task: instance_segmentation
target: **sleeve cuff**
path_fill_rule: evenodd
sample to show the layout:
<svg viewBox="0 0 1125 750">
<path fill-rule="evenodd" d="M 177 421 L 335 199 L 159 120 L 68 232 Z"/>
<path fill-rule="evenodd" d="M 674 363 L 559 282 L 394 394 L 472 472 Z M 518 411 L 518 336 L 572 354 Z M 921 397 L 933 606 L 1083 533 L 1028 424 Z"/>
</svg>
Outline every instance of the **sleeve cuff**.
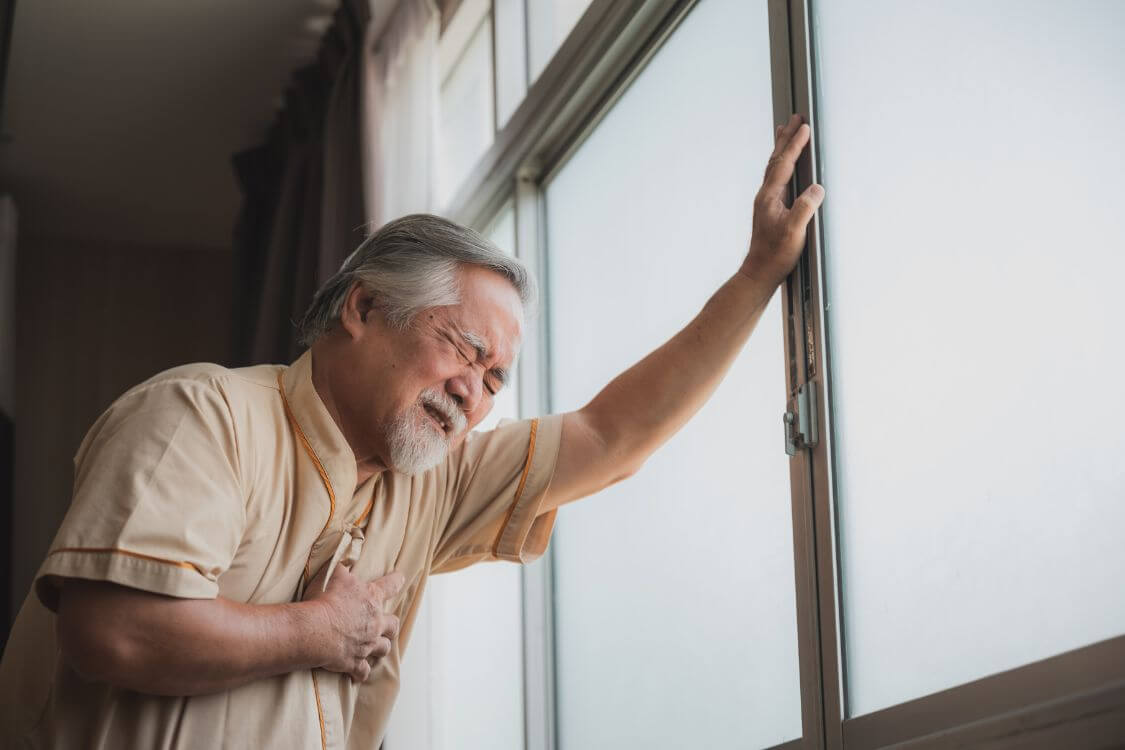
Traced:
<svg viewBox="0 0 1125 750">
<path fill-rule="evenodd" d="M 57 611 L 58 595 L 63 579 L 74 578 L 111 582 L 137 589 L 180 598 L 212 599 L 218 595 L 217 574 L 203 571 L 191 563 L 164 559 L 124 550 L 111 548 L 66 548 L 50 553 L 38 572 L 35 582 L 36 593 L 41 602 L 52 611 Z"/>
<path fill-rule="evenodd" d="M 539 510 L 554 474 L 561 437 L 563 415 L 553 415 L 536 420 L 529 442 L 528 457 L 508 518 L 501 529 L 494 546 L 493 555 L 496 559 L 526 563 L 535 560 L 544 553 L 548 544 L 556 516 L 556 510 L 540 515 Z"/>
</svg>

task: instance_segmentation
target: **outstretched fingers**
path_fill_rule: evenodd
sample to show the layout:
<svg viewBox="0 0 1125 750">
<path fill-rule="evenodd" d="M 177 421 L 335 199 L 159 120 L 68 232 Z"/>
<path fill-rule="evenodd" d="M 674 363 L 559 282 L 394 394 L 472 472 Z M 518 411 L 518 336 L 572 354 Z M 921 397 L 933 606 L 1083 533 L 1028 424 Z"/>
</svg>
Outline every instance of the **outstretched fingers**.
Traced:
<svg viewBox="0 0 1125 750">
<path fill-rule="evenodd" d="M 786 139 L 786 133 L 783 132 L 768 163 L 762 188 L 762 192 L 772 197 L 781 198 L 794 173 L 797 160 L 810 139 L 811 130 L 807 124 L 801 122 Z"/>
<path fill-rule="evenodd" d="M 790 117 L 786 124 L 775 127 L 775 143 L 771 155 L 771 162 L 775 157 L 779 156 L 787 143 L 803 122 L 802 116 L 795 114 Z"/>
</svg>

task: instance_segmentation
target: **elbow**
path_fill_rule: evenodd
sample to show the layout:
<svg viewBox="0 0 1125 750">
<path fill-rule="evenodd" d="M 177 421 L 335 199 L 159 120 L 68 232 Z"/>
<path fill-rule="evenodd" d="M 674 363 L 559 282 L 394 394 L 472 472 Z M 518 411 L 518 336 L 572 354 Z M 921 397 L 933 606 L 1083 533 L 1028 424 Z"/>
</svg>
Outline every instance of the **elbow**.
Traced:
<svg viewBox="0 0 1125 750">
<path fill-rule="evenodd" d="M 60 596 L 57 623 L 57 639 L 62 658 L 79 677 L 88 682 L 99 682 L 129 688 L 129 675 L 137 675 L 136 658 L 137 650 L 126 633 L 113 626 L 111 618 L 106 618 L 106 610 L 98 606 L 96 599 L 89 590 L 94 585 L 87 582 L 76 583 L 67 581 Z"/>
<path fill-rule="evenodd" d="M 602 457 L 606 470 L 603 474 L 604 487 L 612 485 L 634 476 L 645 464 L 652 451 L 643 440 L 639 440 L 616 427 L 616 420 L 600 414 L 597 410 L 588 407 L 580 412 L 581 417 L 577 424 L 586 443 L 592 447 L 591 453 Z"/>
<path fill-rule="evenodd" d="M 547 499 L 541 506 L 541 513 L 553 510 L 566 504 L 589 496 L 636 474 L 643 466 L 651 451 L 628 430 L 622 430 L 618 419 L 612 413 L 606 414 L 598 403 L 591 403 L 582 409 L 564 414 L 561 439 L 555 473 Z"/>
<path fill-rule="evenodd" d="M 645 458 L 633 458 L 623 460 L 617 464 L 618 469 L 615 475 L 610 482 L 611 485 L 623 481 L 632 477 L 642 469 L 645 463 Z"/>
<path fill-rule="evenodd" d="M 122 676 L 129 674 L 129 649 L 124 638 L 97 633 L 97 629 L 75 621 L 76 618 L 65 618 L 60 616 L 58 623 L 58 639 L 61 656 L 70 668 L 86 682 L 102 682 L 122 687 Z"/>
</svg>

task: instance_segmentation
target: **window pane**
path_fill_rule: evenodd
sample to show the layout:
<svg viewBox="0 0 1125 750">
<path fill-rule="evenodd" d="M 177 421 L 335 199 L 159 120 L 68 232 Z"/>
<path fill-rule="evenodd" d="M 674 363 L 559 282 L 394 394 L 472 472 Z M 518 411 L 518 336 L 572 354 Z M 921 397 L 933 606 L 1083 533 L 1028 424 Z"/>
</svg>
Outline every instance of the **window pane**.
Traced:
<svg viewBox="0 0 1125 750">
<path fill-rule="evenodd" d="M 589 5 L 592 0 L 527 0 L 530 80 L 534 81 L 547 65 Z"/>
<path fill-rule="evenodd" d="M 485 234 L 501 251 L 510 256 L 516 256 L 516 234 L 515 215 L 512 202 L 509 200 L 485 230 Z"/>
<path fill-rule="evenodd" d="M 443 671 L 431 676 L 434 690 L 434 750 L 524 750 L 522 583 L 520 567 L 509 563 L 479 564 L 457 572 L 432 577 L 429 595 L 433 621 L 433 664 Z M 514 210 L 509 202 L 485 233 L 505 253 L 515 254 Z M 517 417 L 517 389 L 512 385 L 499 392 L 490 415 L 476 428 L 481 431 L 494 428 L 500 420 Z"/>
<path fill-rule="evenodd" d="M 841 557 L 850 714 L 862 714 L 1125 633 L 1125 546 L 1121 543 L 1125 520 L 1125 392 L 1113 382 L 1125 365 L 1121 342 L 1120 281 L 1125 275 L 1121 133 L 1125 132 L 1125 4 L 1093 1 L 921 2 L 818 2 L 821 145 L 827 194 L 825 232 L 832 346 Z"/>
<path fill-rule="evenodd" d="M 490 18 L 486 14 L 473 32 L 463 50 L 453 60 L 440 89 L 440 117 L 439 121 L 437 199 L 440 206 L 446 207 L 479 158 L 487 151 L 493 140 L 494 129 L 491 37 L 492 29 Z M 448 31 L 442 40 L 443 46 L 452 43 L 457 38 Z M 465 9 L 461 8 L 451 24 L 452 29 Z M 441 54 L 452 56 L 444 48 Z"/>
<path fill-rule="evenodd" d="M 765 748 L 801 735 L 790 495 L 781 419 L 786 401 L 779 296 L 770 304 L 753 339 L 707 407 L 633 478 L 561 511 L 554 540 L 558 721 L 561 748 Z M 749 239 L 752 200 L 773 139 L 766 5 L 735 0 L 703 0 L 547 188 L 553 410 L 580 408 L 614 376 L 658 346 L 693 317 L 716 289 L 738 269 Z"/>
<path fill-rule="evenodd" d="M 520 567 L 513 563 L 482 563 L 453 573 L 437 575 L 430 579 L 429 603 L 431 608 L 435 673 L 428 676 L 432 680 L 435 718 L 433 749 L 438 750 L 524 750 L 524 728 L 522 632 L 522 587 Z"/>
<path fill-rule="evenodd" d="M 477 430 L 486 430 L 495 428 L 501 419 L 515 419 L 518 415 L 518 390 L 516 386 L 519 377 L 518 360 L 511 369 L 509 385 L 505 387 L 496 395 L 491 413 L 478 426 Z M 512 257 L 516 254 L 516 235 L 515 214 L 513 205 L 510 200 L 501 210 L 486 229 L 484 234 L 501 250 Z"/>
<path fill-rule="evenodd" d="M 496 26 L 496 64 L 497 68 L 496 83 L 498 130 L 502 129 L 522 101 L 526 93 L 527 79 L 525 22 L 524 0 L 494 0 L 494 15 Z"/>
</svg>

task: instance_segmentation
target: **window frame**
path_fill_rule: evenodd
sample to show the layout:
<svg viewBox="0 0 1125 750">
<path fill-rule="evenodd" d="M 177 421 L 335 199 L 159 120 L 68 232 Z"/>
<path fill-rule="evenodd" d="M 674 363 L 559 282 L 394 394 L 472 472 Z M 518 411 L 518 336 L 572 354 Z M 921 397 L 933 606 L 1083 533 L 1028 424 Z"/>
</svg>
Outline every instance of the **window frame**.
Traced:
<svg viewBox="0 0 1125 750">
<path fill-rule="evenodd" d="M 556 746 L 554 615 L 553 610 L 553 550 L 549 548 L 541 559 L 522 568 L 523 596 L 523 619 L 525 734 L 525 750 L 550 750 Z M 521 418 L 550 412 L 549 348 L 548 344 L 549 326 L 548 316 L 544 313 L 535 316 L 525 333 L 520 367 L 518 371 Z M 516 178 L 513 193 L 516 229 L 516 253 L 534 278 L 544 279 L 546 274 L 545 235 L 545 210 L 541 193 L 533 181 Z"/>
<path fill-rule="evenodd" d="M 1125 737 L 1125 636 L 1113 638 L 858 717 L 846 718 L 846 670 L 837 530 L 837 514 L 827 289 L 824 277 L 823 219 L 819 212 L 809 226 L 806 254 L 782 287 L 787 394 L 779 403 L 779 415 L 796 409 L 799 388 L 815 392 L 819 442 L 790 458 L 790 476 L 803 737 L 769 749 L 861 750 L 891 745 L 924 748 L 949 746 L 1007 748 L 1034 746 L 1092 748 Z M 514 195 L 517 254 L 547 286 L 549 269 L 543 189 L 699 0 L 594 0 L 508 120 L 500 125 L 492 144 L 456 190 L 445 214 L 466 225 L 484 227 Z M 813 141 L 800 160 L 791 188 L 794 195 L 815 180 L 820 168 L 813 13 L 815 0 L 767 0 L 775 123 L 784 124 L 791 112 L 802 113 L 813 125 Z M 552 551 L 543 560 L 523 570 L 525 729 L 527 750 L 556 749 Z M 550 412 L 549 316 L 544 311 L 527 337 L 519 375 L 521 416 Z M 493 3 L 493 54 L 495 86 L 497 36 Z M 523 77 L 526 86 L 527 48 L 525 8 Z"/>
<path fill-rule="evenodd" d="M 1112 638 L 854 718 L 846 718 L 846 654 L 842 647 L 844 637 L 837 529 L 837 492 L 831 407 L 833 400 L 827 312 L 830 304 L 824 276 L 823 220 L 819 212 L 808 231 L 808 251 L 794 275 L 787 282 L 787 295 L 794 299 L 795 319 L 804 333 L 804 380 L 815 385 L 821 441 L 811 452 L 811 497 L 814 527 L 821 675 L 825 749 L 861 750 L 903 744 L 911 748 L 964 747 L 1013 748 L 1026 746 L 1093 748 L 1125 738 L 1125 635 Z M 789 57 L 788 76 L 780 54 L 774 81 L 788 77 L 794 109 L 813 123 L 813 143 L 799 164 L 793 188 L 797 193 L 815 181 L 821 159 L 816 135 L 821 125 L 816 106 L 817 79 L 813 14 L 816 0 L 770 0 L 771 17 L 787 18 Z"/>
<path fill-rule="evenodd" d="M 453 13 L 446 18 L 444 10 L 438 44 L 437 81 L 438 85 L 437 98 L 440 116 L 435 128 L 438 140 L 436 148 L 439 165 L 436 181 L 436 194 L 440 203 L 448 186 L 442 176 L 442 163 L 449 155 L 446 150 L 443 103 L 447 88 L 470 58 L 470 54 L 478 35 L 483 31 L 487 33 L 487 60 L 490 67 L 487 77 L 490 104 L 481 111 L 488 119 L 486 130 L 490 146 L 495 137 L 497 125 L 497 109 L 496 32 L 493 0 L 457 0 Z"/>
<path fill-rule="evenodd" d="M 446 212 L 451 218 L 473 226 L 482 226 L 499 211 L 515 191 L 517 256 L 529 264 L 545 288 L 549 283 L 549 256 L 547 251 L 544 188 L 693 8 L 699 0 L 594 0 L 522 101 L 455 195 Z M 554 672 L 554 628 L 552 554 L 550 550 L 543 560 L 524 569 L 525 699 L 528 750 L 552 750 L 557 747 Z M 807 497 L 794 504 L 795 558 L 804 565 L 805 576 L 798 575 L 798 642 L 802 704 L 802 737 L 773 747 L 777 750 L 794 750 L 821 747 L 819 689 L 813 680 L 817 674 L 816 641 L 812 619 L 814 587 Z M 551 412 L 548 351 L 549 321 L 545 311 L 538 316 L 535 339 L 526 341 L 520 369 L 521 414 Z M 791 464 L 799 475 L 808 472 L 808 459 L 800 456 Z M 771 9 L 770 36 L 774 37 L 774 17 Z M 771 40 L 771 55 L 777 52 Z"/>
</svg>

